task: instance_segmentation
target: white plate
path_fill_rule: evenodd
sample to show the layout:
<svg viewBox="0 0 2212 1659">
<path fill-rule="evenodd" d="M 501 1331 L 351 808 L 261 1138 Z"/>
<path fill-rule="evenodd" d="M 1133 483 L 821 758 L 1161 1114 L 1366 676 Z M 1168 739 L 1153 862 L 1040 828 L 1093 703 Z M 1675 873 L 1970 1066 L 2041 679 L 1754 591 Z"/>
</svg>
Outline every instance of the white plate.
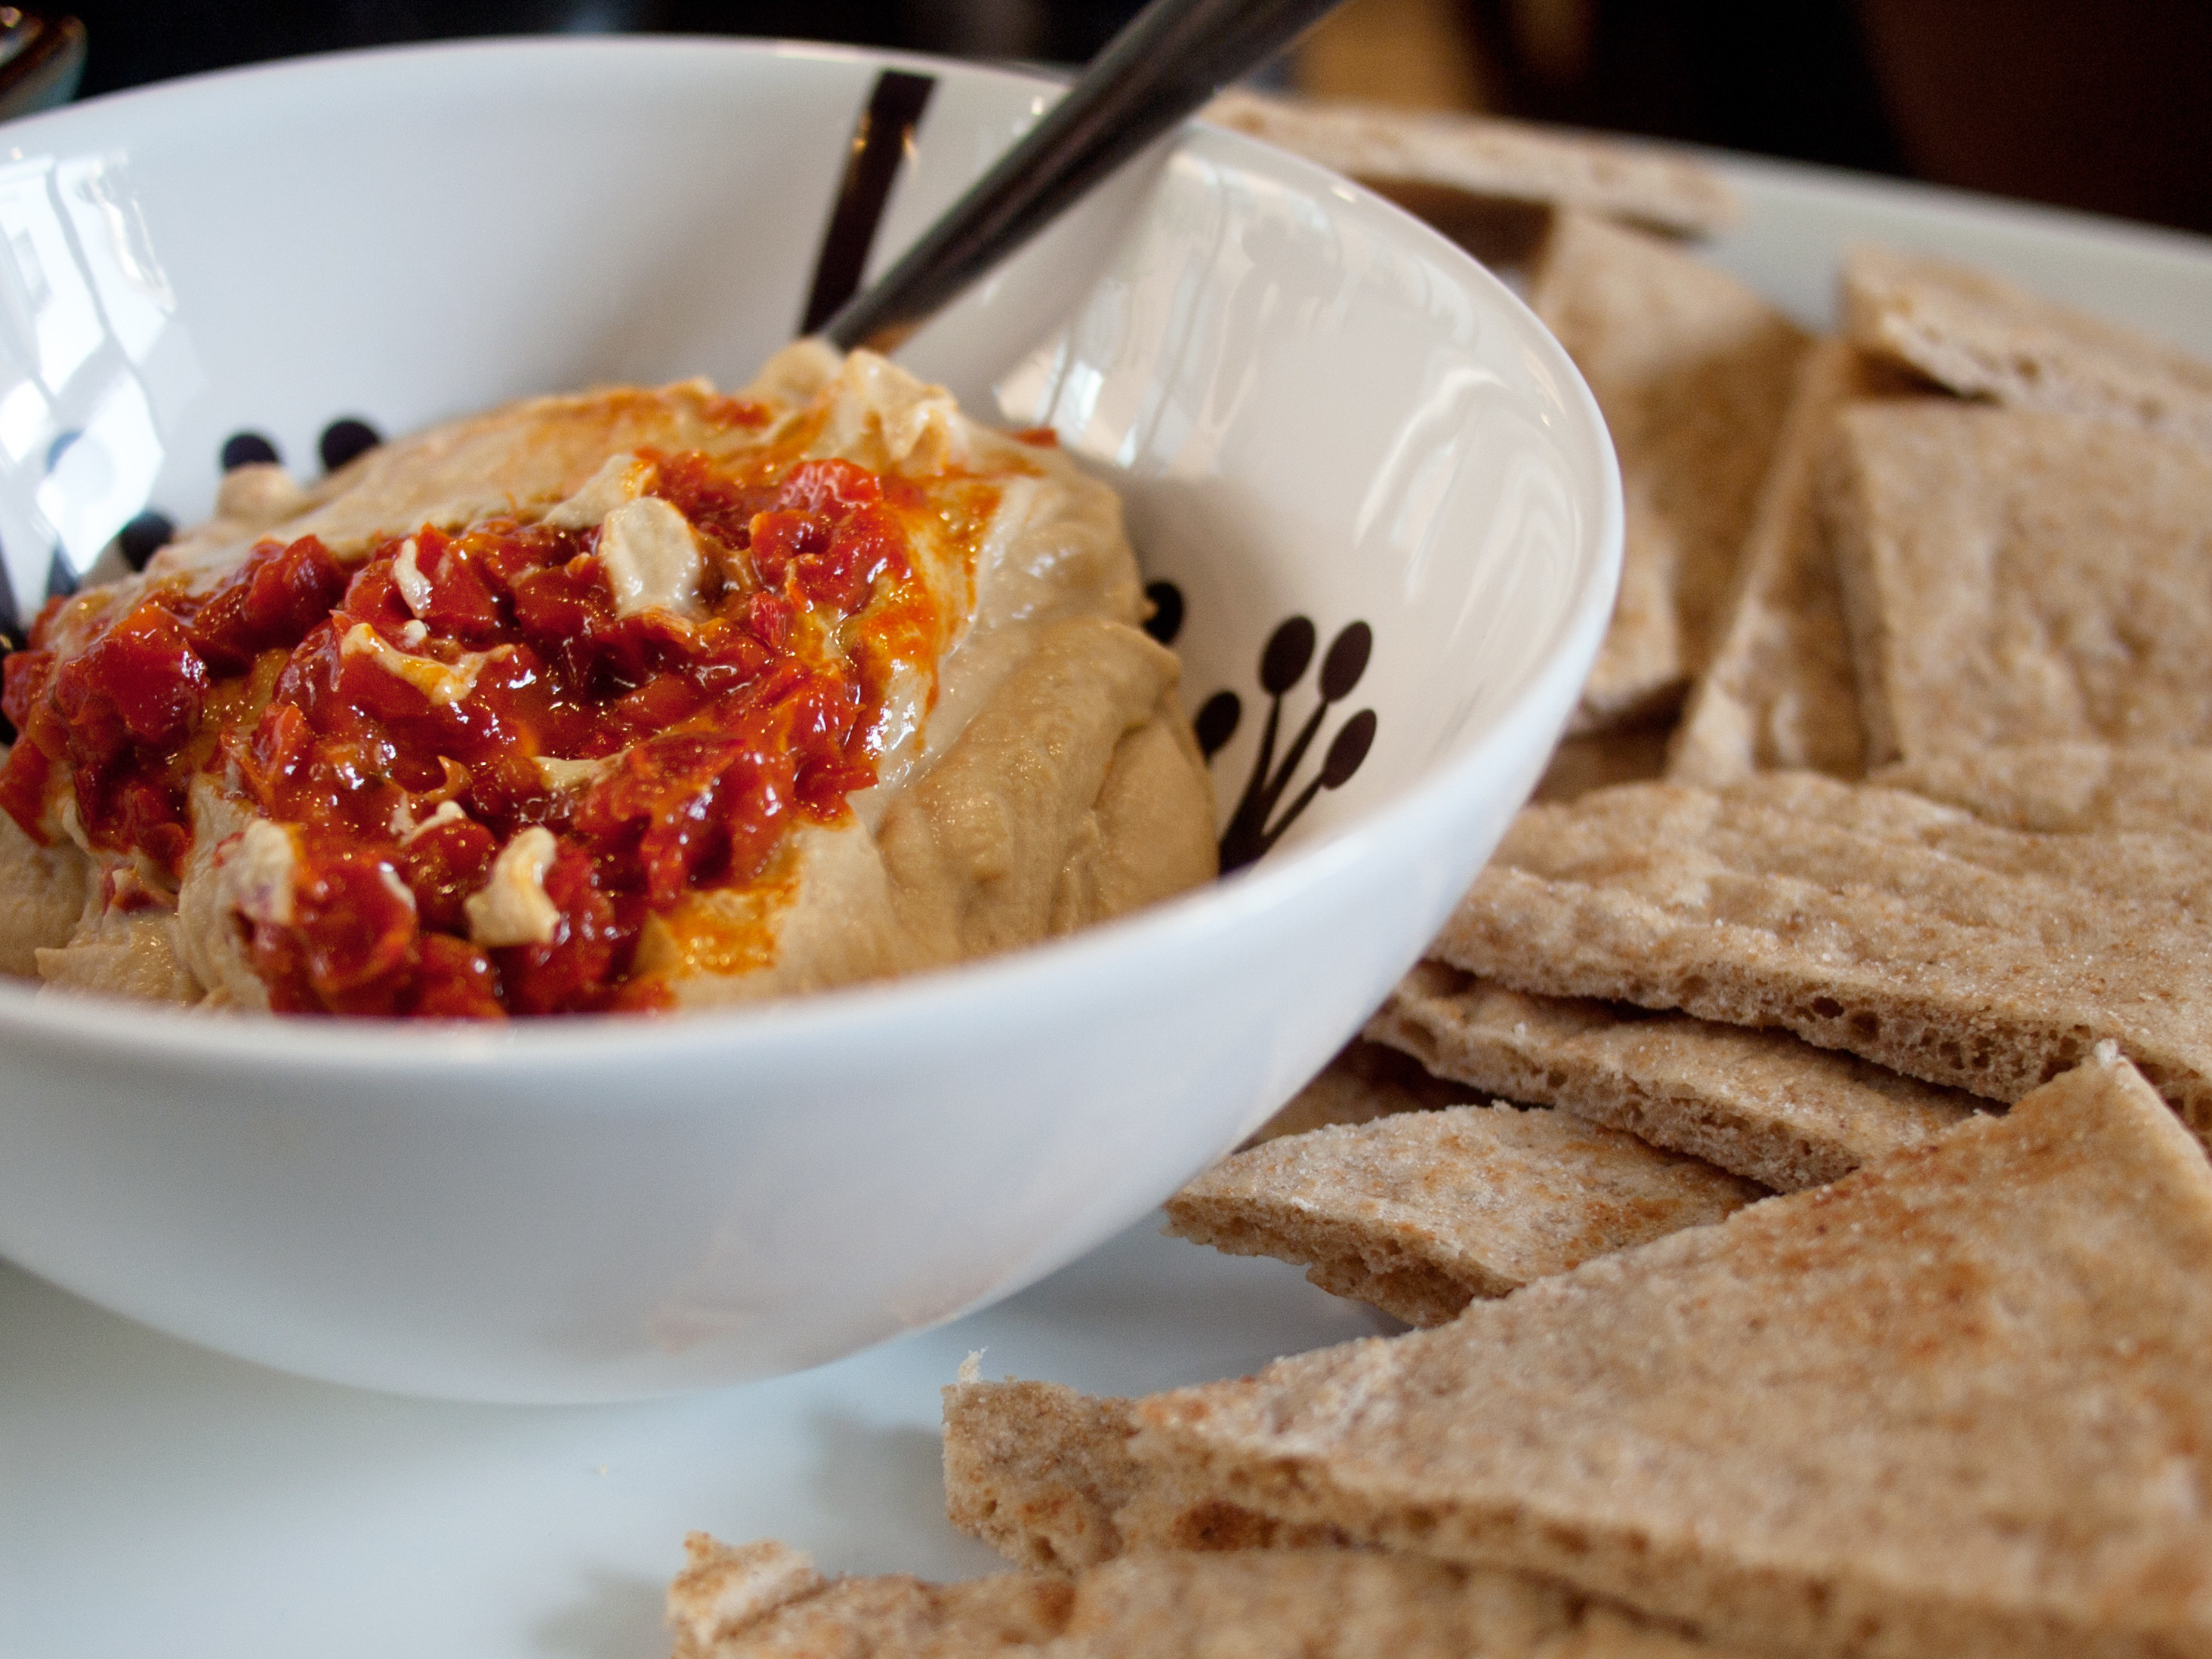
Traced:
<svg viewBox="0 0 2212 1659">
<path fill-rule="evenodd" d="M 687 1529 L 707 1528 L 732 1541 L 771 1533 L 811 1550 L 829 1569 L 964 1577 L 993 1569 L 997 1558 L 942 1522 L 937 1465 L 938 1390 L 970 1348 L 986 1348 L 986 1372 L 1049 1377 L 1100 1392 L 1134 1392 L 1248 1370 L 1277 1354 L 1382 1329 L 1382 1322 L 1308 1287 L 1294 1269 L 1219 1256 L 1138 1229 L 997 1310 L 809 1374 L 709 1396 L 629 1407 L 507 1409 L 405 1402 L 300 1381 L 185 1348 L 0 1267 L 0 1654 L 10 1659 L 168 1658 L 648 1659 L 665 1651 L 658 1607 Z M 1751 211 L 1714 256 L 1810 323 L 1826 319 L 1835 254 L 1863 238 L 1953 252 L 2212 357 L 2212 245 L 2195 239 L 1797 167 L 1728 161 Z"/>
</svg>

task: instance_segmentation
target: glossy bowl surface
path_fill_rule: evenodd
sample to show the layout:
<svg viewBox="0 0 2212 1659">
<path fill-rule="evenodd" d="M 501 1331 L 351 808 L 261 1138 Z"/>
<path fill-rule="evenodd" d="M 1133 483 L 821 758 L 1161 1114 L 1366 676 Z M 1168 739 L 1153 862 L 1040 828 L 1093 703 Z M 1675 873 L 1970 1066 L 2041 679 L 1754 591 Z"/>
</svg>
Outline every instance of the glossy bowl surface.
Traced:
<svg viewBox="0 0 2212 1659">
<path fill-rule="evenodd" d="M 1532 785 L 1595 650 L 1618 577 L 1620 495 L 1601 421 L 1567 359 L 1516 300 L 1461 252 L 1371 195 L 1240 136 L 1194 125 L 1142 159 L 908 345 L 902 357 L 988 418 L 1042 426 L 1117 483 L 1208 734 L 1224 826 L 1257 783 L 1275 799 L 1244 840 L 1266 854 L 1203 893 L 1066 941 L 912 981 L 684 1020 L 586 1019 L 471 1029 L 204 1017 L 0 986 L 0 1255 L 159 1328 L 272 1365 L 371 1387 L 488 1400 L 590 1400 L 715 1386 L 813 1364 L 1012 1293 L 1127 1224 L 1276 1109 L 1341 1043 L 1436 928 Z M 0 552 L 21 592 L 80 569 L 148 505 L 182 524 L 208 510 L 226 441 L 257 434 L 304 473 L 337 420 L 396 433 L 514 396 L 612 380 L 739 382 L 797 324 L 857 117 L 885 70 L 935 81 L 874 244 L 878 269 L 1054 95 L 1048 84 L 972 66 L 829 49 L 659 40 L 488 43 L 307 60 L 100 100 L 0 131 Z"/>
</svg>

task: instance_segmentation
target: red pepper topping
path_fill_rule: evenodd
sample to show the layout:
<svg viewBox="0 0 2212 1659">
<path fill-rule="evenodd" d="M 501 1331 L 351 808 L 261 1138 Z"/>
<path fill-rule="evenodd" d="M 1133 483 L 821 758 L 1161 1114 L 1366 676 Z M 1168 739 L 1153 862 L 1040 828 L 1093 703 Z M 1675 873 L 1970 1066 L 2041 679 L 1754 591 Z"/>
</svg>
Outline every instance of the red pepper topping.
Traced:
<svg viewBox="0 0 2212 1659">
<path fill-rule="evenodd" d="M 396 855 L 397 870 L 414 896 L 422 927 L 461 935 L 468 932 L 464 904 L 467 896 L 483 887 L 498 850 L 497 840 L 486 826 L 462 817 L 422 829 L 404 840 Z"/>
<path fill-rule="evenodd" d="M 58 669 L 49 650 L 7 658 L 0 706 L 25 735 L 0 777 L 0 804 L 35 834 L 46 817 L 51 763 L 66 762 L 87 833 L 96 845 L 147 851 L 178 871 L 190 846 L 185 791 L 195 769 L 225 768 L 263 814 L 295 830 L 291 919 L 247 927 L 250 957 L 280 1010 L 472 1018 L 665 1001 L 623 985 L 645 920 L 696 891 L 762 878 L 798 823 L 835 822 L 877 775 L 872 731 L 898 653 L 933 650 L 943 623 L 918 575 L 901 515 L 927 509 L 918 487 L 838 459 L 772 465 L 650 453 L 657 493 L 686 515 L 707 558 L 699 615 L 618 614 L 597 559 L 598 532 L 491 520 L 453 536 L 427 526 L 382 544 L 349 575 L 315 538 L 262 544 L 209 594 L 155 590 Z M 534 824 L 555 837 L 541 888 L 555 917 L 548 938 L 485 948 L 471 943 L 468 901 L 490 881 L 501 848 Z M 247 685 L 274 690 L 257 716 L 204 713 L 259 707 Z M 732 404 L 733 424 L 764 424 L 765 412 Z"/>
<path fill-rule="evenodd" d="M 208 667 L 174 617 L 157 604 L 144 600 L 106 631 L 100 640 L 58 669 L 49 694 L 53 711 L 71 731 L 71 757 L 112 761 L 136 747 L 155 750 L 178 744 L 194 729 L 209 684 Z"/>
<path fill-rule="evenodd" d="M 20 734 L 3 768 L 0 768 L 0 805 L 29 836 L 43 844 L 46 839 L 43 827 L 52 757 L 33 736 L 33 720 L 45 708 L 45 696 L 53 674 L 53 653 L 45 650 L 19 650 L 0 659 L 0 708 Z"/>
<path fill-rule="evenodd" d="M 561 921 L 552 942 L 507 947 L 500 951 L 507 1006 L 516 1013 L 538 1014 L 609 1006 L 633 952 L 641 917 L 634 896 L 611 890 L 617 872 L 601 869 L 577 846 L 569 843 L 560 849 L 544 881 L 545 893 L 560 912 Z"/>
<path fill-rule="evenodd" d="M 208 668 L 178 620 L 154 599 L 143 600 L 83 651 L 57 667 L 52 653 L 41 650 L 13 653 L 6 664 L 4 696 L 0 700 L 21 734 L 0 781 L 0 803 L 31 836 L 43 841 L 48 779 L 52 762 L 68 762 L 79 818 L 92 844 L 120 851 L 142 850 L 175 872 L 190 845 L 181 748 L 195 732 L 211 681 Z"/>
<path fill-rule="evenodd" d="M 414 1017 L 440 1018 L 501 1018 L 507 1012 L 500 1000 L 497 972 L 487 954 L 461 939 L 439 931 L 422 934 L 421 960 L 416 970 L 415 994 L 405 1012 Z"/>
<path fill-rule="evenodd" d="M 491 641 L 499 635 L 505 619 L 501 603 L 509 591 L 510 570 L 532 568 L 529 554 L 481 538 L 465 537 L 456 543 L 428 527 L 416 535 L 416 568 L 429 583 L 429 600 L 420 618 L 434 634 L 472 644 Z"/>
<path fill-rule="evenodd" d="M 412 896 L 374 853 L 342 836 L 310 834 L 293 884 L 296 920 L 289 925 L 255 924 L 252 941 L 254 964 L 272 988 L 272 1005 L 283 1010 L 372 1013 L 398 1012 L 401 971 L 420 965 L 421 934 Z"/>
<path fill-rule="evenodd" d="M 44 845 L 47 839 L 43 825 L 52 759 L 26 735 L 13 748 L 4 767 L 0 767 L 0 805 L 32 838 Z"/>
<path fill-rule="evenodd" d="M 778 491 L 777 506 L 841 520 L 858 508 L 883 500 L 883 489 L 878 475 L 848 460 L 834 458 L 805 462 L 792 471 Z"/>
<path fill-rule="evenodd" d="M 50 682 L 53 669 L 53 653 L 49 650 L 27 649 L 10 653 L 0 664 L 0 709 L 20 732 L 27 730 Z"/>
<path fill-rule="evenodd" d="M 326 614 L 347 586 L 343 569 L 318 540 L 309 536 L 286 545 L 267 541 L 256 547 L 240 567 L 190 613 L 186 629 L 192 646 L 209 667 L 225 674 L 242 672 L 262 650 L 289 647 Z"/>
</svg>

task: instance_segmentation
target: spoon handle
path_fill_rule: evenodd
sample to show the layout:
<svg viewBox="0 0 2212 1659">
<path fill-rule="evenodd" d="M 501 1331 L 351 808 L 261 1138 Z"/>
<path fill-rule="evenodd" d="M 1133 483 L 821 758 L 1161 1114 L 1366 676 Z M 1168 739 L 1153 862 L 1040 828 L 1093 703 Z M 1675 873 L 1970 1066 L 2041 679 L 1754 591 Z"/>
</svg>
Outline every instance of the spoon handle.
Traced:
<svg viewBox="0 0 2212 1659">
<path fill-rule="evenodd" d="M 839 349 L 892 349 L 937 312 L 1124 161 L 1206 101 L 1219 88 L 1264 62 L 1339 0 L 1154 0 L 1103 50 L 1061 99 L 904 253 L 888 272 L 838 310 L 822 331 Z"/>
</svg>

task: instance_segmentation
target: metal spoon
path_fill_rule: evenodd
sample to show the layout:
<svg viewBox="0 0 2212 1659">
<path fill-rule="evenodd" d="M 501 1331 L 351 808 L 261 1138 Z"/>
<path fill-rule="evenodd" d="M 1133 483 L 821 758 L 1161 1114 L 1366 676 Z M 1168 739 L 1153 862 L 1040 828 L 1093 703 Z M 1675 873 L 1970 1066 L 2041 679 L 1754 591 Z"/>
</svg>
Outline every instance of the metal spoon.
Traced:
<svg viewBox="0 0 2212 1659">
<path fill-rule="evenodd" d="M 1122 163 L 1240 76 L 1265 62 L 1340 0 L 1154 0 L 1103 50 L 1060 100 L 879 279 L 839 309 L 821 331 L 839 349 L 893 349 L 927 320 Z"/>
</svg>

